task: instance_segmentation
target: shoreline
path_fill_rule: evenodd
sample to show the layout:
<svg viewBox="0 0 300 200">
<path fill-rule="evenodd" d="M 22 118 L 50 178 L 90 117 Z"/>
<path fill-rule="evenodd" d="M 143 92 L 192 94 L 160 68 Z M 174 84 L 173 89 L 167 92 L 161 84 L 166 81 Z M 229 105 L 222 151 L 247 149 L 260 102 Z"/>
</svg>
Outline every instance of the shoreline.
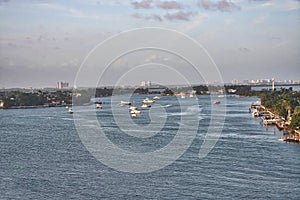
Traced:
<svg viewBox="0 0 300 200">
<path fill-rule="evenodd" d="M 259 117 L 261 118 L 260 123 L 262 122 L 263 126 L 267 127 L 270 126 L 276 126 L 277 128 L 280 132 L 282 131 L 283 136 L 277 140 L 282 141 L 289 142 L 300 143 L 300 132 L 299 130 L 295 130 L 289 127 L 290 123 L 284 118 L 272 112 L 270 108 L 268 108 L 261 104 L 258 104 L 252 103 L 249 109 L 249 112 L 251 109 L 251 113 L 253 117 Z"/>
<path fill-rule="evenodd" d="M 1 109 L 5 110 L 8 109 L 29 109 L 44 108 L 59 107 L 72 106 L 72 104 L 60 105 L 52 105 L 50 106 L 45 104 L 43 105 L 39 105 L 23 106 L 18 106 L 4 107 L 0 108 Z"/>
</svg>

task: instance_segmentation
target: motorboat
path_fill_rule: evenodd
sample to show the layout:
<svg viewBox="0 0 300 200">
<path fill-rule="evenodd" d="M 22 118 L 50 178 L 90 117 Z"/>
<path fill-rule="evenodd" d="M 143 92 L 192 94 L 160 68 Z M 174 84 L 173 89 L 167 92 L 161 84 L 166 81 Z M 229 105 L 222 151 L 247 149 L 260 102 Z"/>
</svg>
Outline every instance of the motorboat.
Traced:
<svg viewBox="0 0 300 200">
<path fill-rule="evenodd" d="M 212 103 L 215 104 L 220 104 L 220 101 L 216 100 Z"/>
<path fill-rule="evenodd" d="M 123 101 L 122 100 L 119 104 L 120 106 L 124 106 L 131 105 L 131 102 Z"/>
<path fill-rule="evenodd" d="M 150 106 L 152 105 L 145 104 L 144 104 L 140 107 L 144 109 L 152 107 Z"/>
<path fill-rule="evenodd" d="M 148 98 L 146 98 L 141 101 L 144 103 L 154 103 L 156 101 Z"/>
<path fill-rule="evenodd" d="M 155 96 L 154 95 L 153 100 L 159 100 L 161 98 L 159 96 Z"/>
<path fill-rule="evenodd" d="M 101 104 L 97 103 L 96 106 L 97 109 L 102 109 L 102 108 Z"/>
<path fill-rule="evenodd" d="M 137 117 L 137 114 L 133 113 L 132 115 L 131 113 L 131 117 Z"/>
<path fill-rule="evenodd" d="M 252 113 L 252 117 L 259 117 L 259 111 L 256 109 L 254 109 Z"/>
<path fill-rule="evenodd" d="M 140 114 L 142 112 L 139 110 L 132 110 L 131 109 L 130 114 Z"/>
<path fill-rule="evenodd" d="M 68 113 L 73 114 L 74 113 L 72 109 L 73 108 L 69 108 L 68 111 Z"/>
<path fill-rule="evenodd" d="M 129 110 L 133 111 L 131 110 L 137 110 L 137 107 L 133 106 L 130 106 L 129 109 Z"/>
</svg>

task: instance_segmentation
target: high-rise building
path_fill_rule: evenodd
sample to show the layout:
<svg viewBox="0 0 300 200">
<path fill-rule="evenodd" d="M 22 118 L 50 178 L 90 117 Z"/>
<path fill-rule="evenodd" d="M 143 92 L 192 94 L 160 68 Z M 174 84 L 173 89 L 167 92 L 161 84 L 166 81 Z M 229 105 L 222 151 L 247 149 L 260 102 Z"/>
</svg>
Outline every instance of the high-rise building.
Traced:
<svg viewBox="0 0 300 200">
<path fill-rule="evenodd" d="M 64 82 L 60 81 L 58 82 L 57 83 L 57 88 L 60 89 L 67 89 L 69 87 L 69 83 L 68 82 Z"/>
<path fill-rule="evenodd" d="M 238 80 L 235 79 L 230 82 L 234 85 L 237 85 L 238 84 Z"/>
<path fill-rule="evenodd" d="M 142 81 L 140 85 L 142 87 L 144 87 L 151 86 L 151 82 L 149 81 Z"/>
<path fill-rule="evenodd" d="M 243 84 L 249 84 L 249 81 L 247 80 L 243 80 Z"/>
</svg>

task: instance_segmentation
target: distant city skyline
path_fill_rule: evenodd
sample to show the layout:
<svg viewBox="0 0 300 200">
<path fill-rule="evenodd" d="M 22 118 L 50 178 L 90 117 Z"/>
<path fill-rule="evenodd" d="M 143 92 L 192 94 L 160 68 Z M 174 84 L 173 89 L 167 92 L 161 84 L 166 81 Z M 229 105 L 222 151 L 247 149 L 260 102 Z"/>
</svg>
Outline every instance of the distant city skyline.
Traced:
<svg viewBox="0 0 300 200">
<path fill-rule="evenodd" d="M 188 0 L 184 1 L 152 0 L 113 0 L 109 1 L 101 0 L 94 0 L 86 1 L 82 0 L 66 1 L 29 0 L 25 1 L 9 0 L 0 0 L 0 88 L 11 88 L 15 87 L 26 88 L 56 87 L 58 81 L 68 82 L 73 87 L 76 74 L 85 57 L 96 45 L 108 38 L 121 32 L 136 28 L 151 27 L 158 27 L 176 30 L 185 34 L 204 46 L 218 67 L 224 82 L 229 83 L 235 79 L 241 82 L 245 80 L 271 79 L 280 80 L 299 80 L 300 70 L 300 0 L 294 0 L 281 1 L 277 0 L 230 0 Z M 151 53 L 143 55 L 146 60 L 159 62 L 165 58 Z M 140 78 L 130 80 L 127 85 L 140 85 L 145 76 L 137 73 L 132 75 Z M 169 76 L 165 76 L 166 84 L 180 84 Z M 125 66 L 127 62 L 115 62 L 118 68 Z M 109 76 L 105 80 L 106 85 L 114 85 Z M 95 66 L 95 70 L 103 70 L 103 66 Z M 181 62 L 169 62 L 171 67 Z M 151 76 L 147 80 L 153 81 Z M 192 84 L 198 81 L 193 79 Z M 204 80 L 199 80 L 200 85 Z M 89 77 L 86 77 L 88 83 Z"/>
</svg>

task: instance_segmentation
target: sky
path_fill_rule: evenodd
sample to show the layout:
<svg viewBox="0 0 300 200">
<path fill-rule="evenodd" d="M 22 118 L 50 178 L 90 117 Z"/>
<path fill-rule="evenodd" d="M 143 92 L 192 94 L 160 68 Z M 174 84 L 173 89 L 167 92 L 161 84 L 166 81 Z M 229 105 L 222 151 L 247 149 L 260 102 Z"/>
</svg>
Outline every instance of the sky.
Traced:
<svg viewBox="0 0 300 200">
<path fill-rule="evenodd" d="M 146 27 L 153 27 L 176 31 L 181 34 L 185 34 L 202 46 L 216 65 L 224 82 L 229 82 L 234 79 L 241 81 L 255 79 L 300 80 L 300 0 L 294 0 L 159 0 L 24 0 L 0 0 L 0 88 L 22 87 L 27 88 L 56 87 L 56 82 L 61 80 L 74 84 L 76 76 L 80 71 L 80 66 L 85 67 L 83 63 L 91 51 L 100 44 L 127 31 L 139 29 Z M 194 84 L 205 80 L 214 81 L 210 79 L 194 77 L 191 68 L 177 56 L 153 50 L 142 50 L 122 57 L 114 61 L 99 83 L 106 85 L 113 85 L 120 81 L 124 84 L 138 84 L 144 80 L 160 82 L 167 84 L 179 84 L 183 81 L 190 81 Z M 97 56 L 93 55 L 87 59 L 96 58 L 93 62 L 88 60 L 92 71 L 99 73 L 103 72 L 104 68 Z M 85 80 L 82 86 L 93 86 L 94 81 L 90 81 L 91 77 L 87 74 L 82 76 Z M 132 38 L 127 41 L 120 40 L 123 45 L 132 45 L 137 42 Z M 136 37 L 153 38 L 159 38 L 160 35 L 143 34 Z M 181 46 L 181 42 L 169 40 L 175 45 Z M 93 54 L 101 53 L 105 55 L 106 51 L 97 51 Z M 119 45 L 111 43 L 113 49 Z"/>
</svg>

